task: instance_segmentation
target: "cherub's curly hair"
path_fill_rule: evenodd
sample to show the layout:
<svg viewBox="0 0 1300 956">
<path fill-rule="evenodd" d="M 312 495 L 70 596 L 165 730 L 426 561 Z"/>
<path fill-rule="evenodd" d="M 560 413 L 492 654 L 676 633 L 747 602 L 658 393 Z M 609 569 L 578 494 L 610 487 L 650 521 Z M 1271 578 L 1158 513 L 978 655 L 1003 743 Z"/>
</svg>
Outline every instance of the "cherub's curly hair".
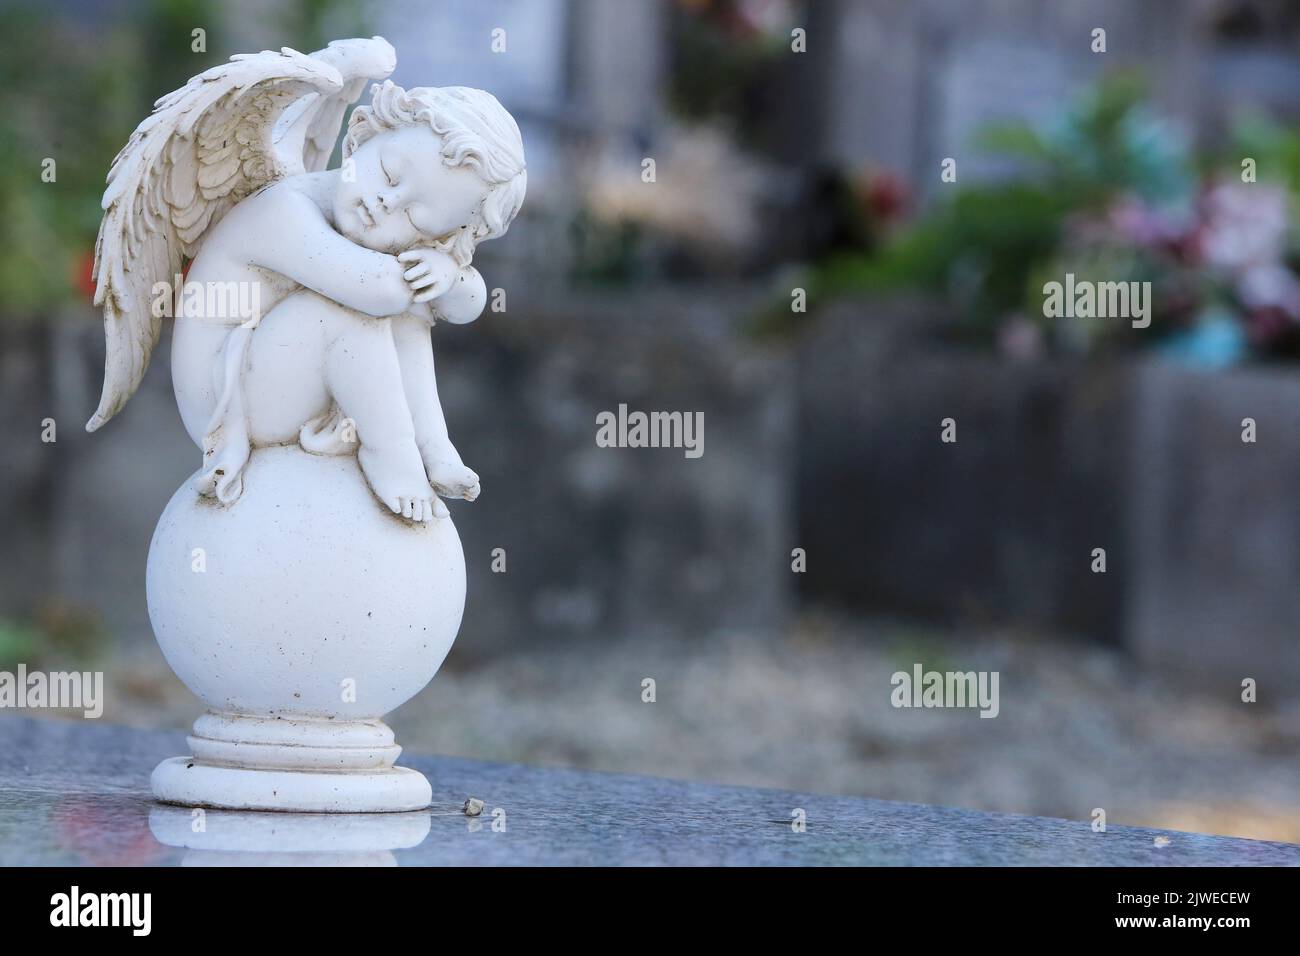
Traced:
<svg viewBox="0 0 1300 956">
<path fill-rule="evenodd" d="M 442 153 L 447 166 L 473 168 L 492 189 L 473 222 L 440 243 L 462 267 L 469 265 L 478 242 L 503 235 L 521 207 L 526 191 L 527 178 L 522 139 L 516 122 L 494 97 L 485 91 L 464 87 L 420 88 L 405 90 L 389 81 L 372 86 L 372 103 L 353 110 L 343 148 L 344 159 L 378 133 L 425 124 L 442 138 Z"/>
</svg>

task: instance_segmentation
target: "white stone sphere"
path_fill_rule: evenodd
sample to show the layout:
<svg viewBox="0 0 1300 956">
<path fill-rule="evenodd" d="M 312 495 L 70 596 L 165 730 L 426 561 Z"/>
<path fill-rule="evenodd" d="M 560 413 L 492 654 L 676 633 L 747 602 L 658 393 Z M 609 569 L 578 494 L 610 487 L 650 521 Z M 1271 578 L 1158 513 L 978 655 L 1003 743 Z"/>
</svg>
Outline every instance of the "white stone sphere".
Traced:
<svg viewBox="0 0 1300 956">
<path fill-rule="evenodd" d="M 242 496 L 229 507 L 197 494 L 188 482 L 173 495 L 156 528 L 148 557 L 147 592 L 150 619 L 163 654 L 180 679 L 213 710 L 234 714 L 362 720 L 378 719 L 415 695 L 436 673 L 456 637 L 464 608 L 466 580 L 462 546 L 450 517 L 418 525 L 393 514 L 370 492 L 354 456 L 315 456 L 293 446 L 255 449 L 245 470 Z"/>
</svg>

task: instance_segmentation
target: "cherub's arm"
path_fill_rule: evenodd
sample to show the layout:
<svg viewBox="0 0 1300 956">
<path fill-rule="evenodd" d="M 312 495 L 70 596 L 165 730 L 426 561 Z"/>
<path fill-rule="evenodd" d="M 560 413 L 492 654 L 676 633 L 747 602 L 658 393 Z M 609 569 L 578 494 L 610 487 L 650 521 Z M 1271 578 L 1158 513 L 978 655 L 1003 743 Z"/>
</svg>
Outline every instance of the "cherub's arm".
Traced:
<svg viewBox="0 0 1300 956">
<path fill-rule="evenodd" d="M 293 189 L 273 189 L 257 198 L 264 206 L 262 213 L 275 218 L 278 225 L 271 236 L 253 238 L 249 252 L 251 264 L 279 273 L 346 307 L 374 317 L 385 317 L 400 314 L 411 306 L 414 294 L 403 278 L 405 267 L 393 256 L 365 248 L 337 233 L 310 199 Z"/>
</svg>

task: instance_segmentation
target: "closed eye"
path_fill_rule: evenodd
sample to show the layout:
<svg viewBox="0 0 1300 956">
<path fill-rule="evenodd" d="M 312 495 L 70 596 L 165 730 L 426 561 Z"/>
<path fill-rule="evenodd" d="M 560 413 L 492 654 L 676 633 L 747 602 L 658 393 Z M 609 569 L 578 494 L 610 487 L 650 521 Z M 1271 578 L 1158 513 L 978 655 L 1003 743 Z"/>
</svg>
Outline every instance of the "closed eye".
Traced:
<svg viewBox="0 0 1300 956">
<path fill-rule="evenodd" d="M 382 171 L 390 186 L 395 187 L 397 183 L 394 177 L 389 173 L 388 169 L 381 155 L 379 162 Z"/>
</svg>

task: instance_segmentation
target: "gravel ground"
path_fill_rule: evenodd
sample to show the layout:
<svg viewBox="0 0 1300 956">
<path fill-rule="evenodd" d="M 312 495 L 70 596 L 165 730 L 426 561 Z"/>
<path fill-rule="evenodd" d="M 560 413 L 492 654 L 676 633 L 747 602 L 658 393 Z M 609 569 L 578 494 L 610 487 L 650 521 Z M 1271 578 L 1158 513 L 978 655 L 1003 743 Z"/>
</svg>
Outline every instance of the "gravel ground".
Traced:
<svg viewBox="0 0 1300 956">
<path fill-rule="evenodd" d="M 956 632 L 818 615 L 806 617 L 786 642 L 761 642 L 733 636 L 670 645 L 626 639 L 590 646 L 529 646 L 492 661 L 454 653 L 429 688 L 390 718 L 400 743 L 414 751 L 834 793 L 1087 820 L 1101 806 L 1110 824 L 1134 824 L 1300 842 L 1300 701 L 1284 707 L 1240 701 L 1239 676 L 1226 676 L 1222 687 L 1189 689 L 1162 674 L 1142 671 L 1116 651 L 993 631 Z M 138 652 L 130 666 L 112 668 L 105 719 L 147 726 L 187 726 L 197 712 L 196 704 L 152 650 Z M 920 661 L 927 670 L 998 671 L 1001 709 L 995 719 L 981 719 L 975 710 L 895 709 L 891 704 L 891 675 Z M 655 680 L 655 702 L 642 702 L 644 679 Z"/>
</svg>

